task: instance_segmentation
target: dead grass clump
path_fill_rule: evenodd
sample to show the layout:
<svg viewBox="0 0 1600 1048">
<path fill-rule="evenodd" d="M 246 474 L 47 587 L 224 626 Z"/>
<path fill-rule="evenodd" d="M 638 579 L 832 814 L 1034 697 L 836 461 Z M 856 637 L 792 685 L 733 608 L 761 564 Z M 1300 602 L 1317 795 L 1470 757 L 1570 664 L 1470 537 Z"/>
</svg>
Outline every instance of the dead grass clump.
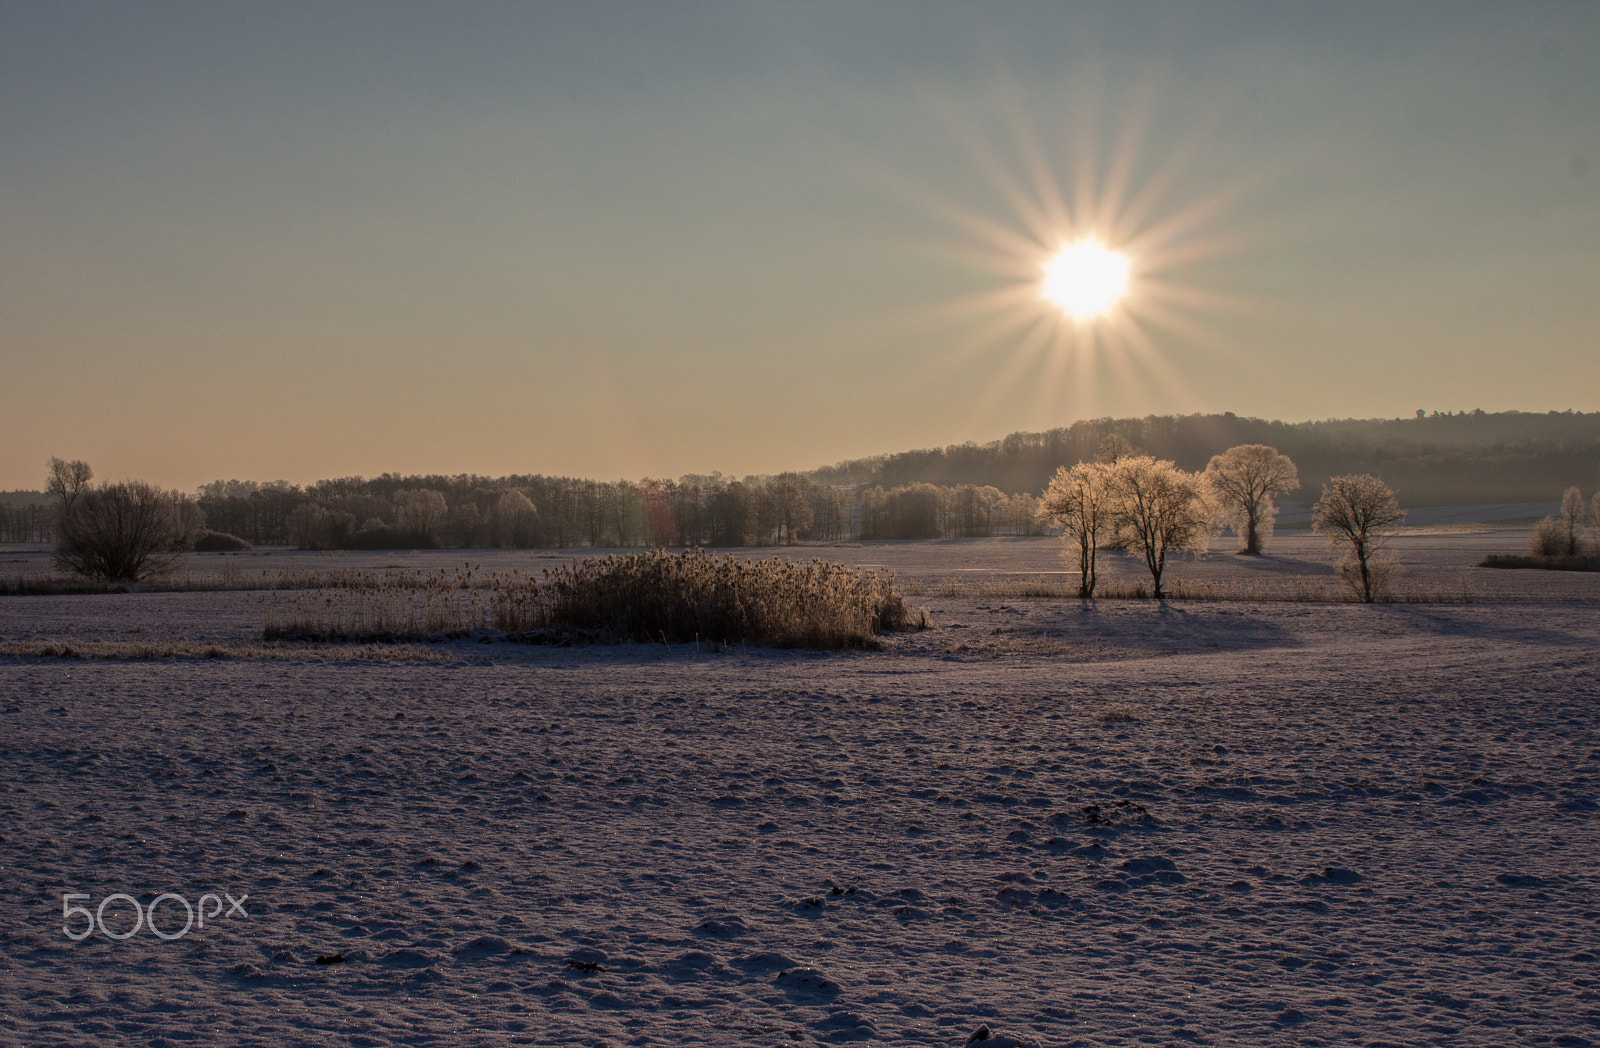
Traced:
<svg viewBox="0 0 1600 1048">
<path fill-rule="evenodd" d="M 1140 720 L 1137 710 L 1132 706 L 1125 704 L 1114 704 L 1100 710 L 1096 715 L 1096 720 L 1105 724 L 1136 722 Z"/>
<path fill-rule="evenodd" d="M 877 648 L 876 632 L 914 629 L 912 618 L 891 578 L 819 559 L 799 564 L 778 559 L 737 561 L 732 555 L 714 556 L 699 550 L 674 555 L 660 551 L 592 557 L 581 563 L 547 572 L 540 588 L 546 627 L 607 634 L 623 640 L 730 643 L 747 642 L 822 649 Z"/>
</svg>

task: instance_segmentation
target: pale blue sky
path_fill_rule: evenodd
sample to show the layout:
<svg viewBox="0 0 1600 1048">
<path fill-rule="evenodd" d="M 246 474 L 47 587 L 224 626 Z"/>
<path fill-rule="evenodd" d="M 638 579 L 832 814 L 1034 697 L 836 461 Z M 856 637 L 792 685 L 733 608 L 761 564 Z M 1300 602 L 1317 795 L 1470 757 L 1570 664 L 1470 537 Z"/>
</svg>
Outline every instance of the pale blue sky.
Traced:
<svg viewBox="0 0 1600 1048">
<path fill-rule="evenodd" d="M 188 487 L 223 476 L 293 480 L 384 472 L 545 472 L 603 477 L 773 471 L 1064 424 L 1088 416 L 1224 410 L 1293 420 L 1451 409 L 1600 409 L 1600 3 L 875 3 L 0 4 L 0 354 L 9 397 L 0 425 L 0 487 L 37 487 L 49 455 L 89 459 L 100 474 Z M 1098 231 L 1134 254 L 1135 285 L 1122 315 L 1081 330 L 1048 313 L 1031 292 L 1040 264 L 1064 235 Z"/>
</svg>

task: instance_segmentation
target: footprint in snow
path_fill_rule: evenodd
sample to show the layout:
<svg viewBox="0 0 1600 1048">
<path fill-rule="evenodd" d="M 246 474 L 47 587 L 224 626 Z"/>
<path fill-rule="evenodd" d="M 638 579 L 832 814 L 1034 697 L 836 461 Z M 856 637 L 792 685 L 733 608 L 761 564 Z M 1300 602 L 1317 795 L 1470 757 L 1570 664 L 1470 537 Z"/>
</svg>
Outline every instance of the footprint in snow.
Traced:
<svg viewBox="0 0 1600 1048">
<path fill-rule="evenodd" d="M 809 967 L 801 967 L 778 972 L 773 982 L 793 1000 L 831 999 L 839 994 L 841 989 L 837 983 L 825 977 L 819 970 Z"/>
<path fill-rule="evenodd" d="M 720 918 L 713 918 L 703 921 L 694 929 L 696 933 L 706 936 L 719 939 L 733 939 L 745 934 L 747 929 L 739 918 L 735 917 Z"/>
<path fill-rule="evenodd" d="M 775 952 L 759 952 L 739 959 L 732 962 L 734 966 L 748 972 L 772 972 L 783 971 L 800 967 L 793 959 L 784 954 Z"/>
<path fill-rule="evenodd" d="M 511 953 L 514 949 L 508 941 L 496 936 L 481 936 L 452 948 L 452 952 L 455 956 L 469 958 L 501 955 Z"/>
<path fill-rule="evenodd" d="M 418 969 L 425 968 L 433 964 L 437 958 L 428 953 L 418 950 L 407 948 L 393 951 L 385 956 L 380 962 L 382 966 L 394 969 Z"/>
</svg>

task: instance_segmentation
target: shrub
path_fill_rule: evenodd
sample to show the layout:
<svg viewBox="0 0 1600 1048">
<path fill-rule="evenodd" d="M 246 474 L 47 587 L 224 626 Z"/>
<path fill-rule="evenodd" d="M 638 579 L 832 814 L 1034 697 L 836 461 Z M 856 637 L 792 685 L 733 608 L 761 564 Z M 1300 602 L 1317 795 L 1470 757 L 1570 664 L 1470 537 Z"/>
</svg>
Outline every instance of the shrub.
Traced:
<svg viewBox="0 0 1600 1048">
<path fill-rule="evenodd" d="M 374 521 L 347 536 L 342 543 L 342 548 L 353 550 L 379 550 L 431 548 L 437 544 L 432 538 L 409 529 Z"/>
<path fill-rule="evenodd" d="M 192 548 L 195 552 L 233 552 L 249 550 L 254 547 L 248 542 L 237 536 L 221 532 L 207 530 L 200 533 L 193 541 Z"/>
<path fill-rule="evenodd" d="M 1562 521 L 1555 517 L 1547 516 L 1538 522 L 1529 543 L 1529 554 L 1535 557 L 1553 558 L 1567 555 L 1568 537 Z"/>
</svg>

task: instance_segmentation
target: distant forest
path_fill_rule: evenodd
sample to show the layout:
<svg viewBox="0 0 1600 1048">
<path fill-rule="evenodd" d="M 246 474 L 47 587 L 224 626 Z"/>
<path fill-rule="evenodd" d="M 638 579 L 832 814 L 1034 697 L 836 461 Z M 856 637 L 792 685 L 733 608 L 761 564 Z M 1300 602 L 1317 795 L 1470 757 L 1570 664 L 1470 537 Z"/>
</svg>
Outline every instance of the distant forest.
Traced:
<svg viewBox="0 0 1600 1048">
<path fill-rule="evenodd" d="M 1040 433 L 1014 433 L 1001 440 L 862 458 L 807 472 L 735 479 L 719 474 L 609 482 L 528 474 L 499 477 L 389 474 L 328 480 L 302 487 L 283 482 L 215 481 L 184 500 L 204 513 L 205 527 L 259 544 L 292 544 L 303 548 L 736 546 L 864 539 L 917 539 L 1041 533 L 1034 516 L 1038 497 L 1058 468 L 1118 450 L 1140 450 L 1189 470 L 1202 470 L 1213 455 L 1238 444 L 1268 444 L 1288 455 L 1300 469 L 1302 503 L 1314 500 L 1328 476 L 1372 472 L 1388 483 L 1407 507 L 1552 501 L 1570 484 L 1592 492 L 1600 479 L 1600 412 L 1478 412 L 1424 414 L 1402 419 L 1283 423 L 1224 414 L 1088 420 Z M 39 492 L 0 492 L 0 541 L 49 541 L 50 513 Z"/>
</svg>

